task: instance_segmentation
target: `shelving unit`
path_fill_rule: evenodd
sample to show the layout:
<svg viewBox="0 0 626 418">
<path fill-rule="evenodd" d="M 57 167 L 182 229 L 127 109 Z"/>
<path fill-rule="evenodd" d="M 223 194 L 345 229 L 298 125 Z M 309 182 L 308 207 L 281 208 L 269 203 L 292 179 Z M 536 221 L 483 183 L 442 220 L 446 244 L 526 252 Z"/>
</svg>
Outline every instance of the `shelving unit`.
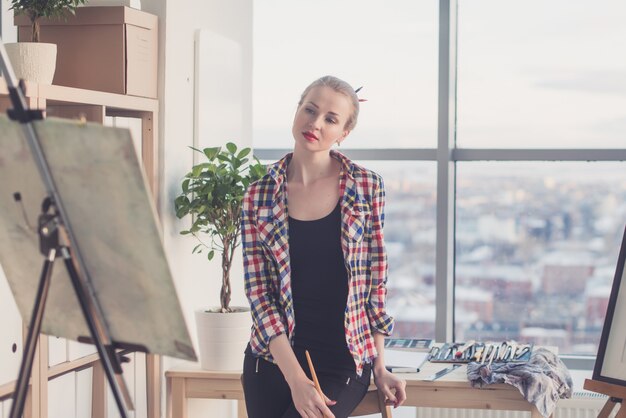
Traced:
<svg viewBox="0 0 626 418">
<path fill-rule="evenodd" d="M 159 178 L 158 174 L 159 160 L 158 133 L 158 100 L 148 98 L 95 91 L 52 85 L 42 85 L 26 82 L 24 92 L 30 108 L 43 109 L 47 117 L 57 117 L 73 119 L 83 118 L 88 121 L 103 124 L 106 116 L 136 118 L 141 119 L 142 129 L 141 145 L 142 153 L 141 157 L 147 181 L 157 208 L 159 200 Z M 25 416 L 35 418 L 47 418 L 48 380 L 93 366 L 92 395 L 92 418 L 106 418 L 107 387 L 105 375 L 96 354 L 48 367 L 48 336 L 40 335 L 37 352 L 34 363 Z M 147 354 L 146 362 L 147 418 L 159 418 L 161 414 L 160 399 L 161 381 L 160 359 L 157 355 Z M 0 112 L 5 112 L 11 105 L 5 80 L 0 77 Z M 10 397 L 14 390 L 15 381 L 0 385 L 0 400 Z"/>
<path fill-rule="evenodd" d="M 124 95 L 52 85 L 42 85 L 25 82 L 25 95 L 31 108 L 45 109 L 47 116 L 70 118 L 79 118 L 82 114 L 89 122 L 104 123 L 104 116 L 113 116 L 137 118 L 142 120 L 142 159 L 145 172 L 156 203 L 159 199 L 158 192 L 158 100 L 141 97 Z M 0 111 L 5 112 L 10 106 L 6 84 L 4 79 L 0 77 Z"/>
</svg>

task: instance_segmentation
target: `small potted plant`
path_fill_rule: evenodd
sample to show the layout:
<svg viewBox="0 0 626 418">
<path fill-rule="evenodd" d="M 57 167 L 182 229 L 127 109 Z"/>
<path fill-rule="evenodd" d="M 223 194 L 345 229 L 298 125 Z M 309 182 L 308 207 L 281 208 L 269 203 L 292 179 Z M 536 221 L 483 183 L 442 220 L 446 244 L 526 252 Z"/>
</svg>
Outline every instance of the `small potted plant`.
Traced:
<svg viewBox="0 0 626 418">
<path fill-rule="evenodd" d="M 236 144 L 228 143 L 225 147 L 207 148 L 202 150 L 191 148 L 204 156 L 204 161 L 193 166 L 182 182 L 182 192 L 175 200 L 176 217 L 181 218 L 191 215 L 193 220 L 189 229 L 181 231 L 181 235 L 191 235 L 200 242 L 193 248 L 192 253 L 205 254 L 210 261 L 217 252 L 221 254 L 221 275 L 220 308 L 204 309 L 196 312 L 196 319 L 202 368 L 210 370 L 235 370 L 241 368 L 241 356 L 249 338 L 250 326 L 250 317 L 249 308 L 230 307 L 231 291 L 230 274 L 234 255 L 241 242 L 240 232 L 242 200 L 248 185 L 265 174 L 265 168 L 256 158 L 249 164 L 250 147 L 238 150 Z"/>
<path fill-rule="evenodd" d="M 67 18 L 68 15 L 73 14 L 79 5 L 85 4 L 87 0 L 11 0 L 11 5 L 9 9 L 14 11 L 15 15 L 26 15 L 31 21 L 31 42 L 10 43 L 5 45 L 11 63 L 18 78 L 43 84 L 51 84 L 53 79 L 56 66 L 57 44 L 40 43 L 40 18 Z"/>
</svg>

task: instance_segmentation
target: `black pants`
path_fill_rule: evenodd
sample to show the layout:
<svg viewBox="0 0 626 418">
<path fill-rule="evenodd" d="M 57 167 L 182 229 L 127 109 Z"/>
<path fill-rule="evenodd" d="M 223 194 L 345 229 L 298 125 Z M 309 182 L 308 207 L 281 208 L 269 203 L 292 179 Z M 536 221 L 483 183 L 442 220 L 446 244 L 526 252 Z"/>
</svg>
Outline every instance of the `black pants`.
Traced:
<svg viewBox="0 0 626 418">
<path fill-rule="evenodd" d="M 244 360 L 243 373 L 243 386 L 248 418 L 299 418 L 300 414 L 296 410 L 291 397 L 290 389 L 279 367 L 263 359 L 254 357 L 250 353 L 246 353 Z M 329 407 L 336 418 L 347 418 L 360 402 L 367 392 L 370 383 L 371 365 L 366 364 L 361 378 L 354 373 L 350 375 L 316 373 L 322 390 L 329 399 L 337 401 L 335 405 Z M 308 366 L 303 368 L 308 376 Z"/>
</svg>

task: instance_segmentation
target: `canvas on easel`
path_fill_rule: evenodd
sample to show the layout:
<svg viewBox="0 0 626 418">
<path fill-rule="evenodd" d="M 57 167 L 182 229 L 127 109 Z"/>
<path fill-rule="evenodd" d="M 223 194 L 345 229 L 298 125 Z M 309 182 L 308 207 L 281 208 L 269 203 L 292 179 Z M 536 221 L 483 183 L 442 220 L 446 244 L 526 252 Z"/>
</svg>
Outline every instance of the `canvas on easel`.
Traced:
<svg viewBox="0 0 626 418">
<path fill-rule="evenodd" d="M 626 280 L 625 276 L 626 246 L 626 230 L 621 247 L 612 288 L 610 296 L 593 375 L 592 379 L 626 387 Z"/>
<path fill-rule="evenodd" d="M 28 324 L 22 359 L 9 413 L 10 418 L 22 418 L 38 342 L 38 335 L 42 332 L 94 344 L 121 417 L 126 418 L 134 406 L 123 374 L 121 350 L 141 351 L 195 360 L 196 356 L 189 338 L 163 248 L 155 210 L 128 131 L 67 121 L 44 121 L 44 113 L 39 109 L 30 109 L 24 94 L 24 84 L 16 79 L 3 44 L 0 38 L 0 70 L 6 82 L 12 106 L 0 120 L 0 213 L 0 260 L 24 322 Z M 62 261 L 66 269 L 53 268 Z"/>
<path fill-rule="evenodd" d="M 126 418 L 134 408 L 128 387 L 123 377 L 121 349 L 166 355 L 192 360 L 196 359 L 182 314 L 163 248 L 154 207 L 129 132 L 125 130 L 59 120 L 43 120 L 40 112 L 27 109 L 21 92 L 9 76 L 14 109 L 11 113 L 16 122 L 0 115 L 0 147 L 3 151 L 0 161 L 0 260 L 24 322 L 28 323 L 26 340 L 10 413 L 11 418 L 22 418 L 37 342 L 37 335 L 41 332 L 84 342 L 94 342 L 121 417 Z"/>
<path fill-rule="evenodd" d="M 144 347 L 149 352 L 195 361 L 195 354 L 182 313 L 162 244 L 156 213 L 128 130 L 52 119 L 32 123 L 39 137 L 58 190 L 63 200 L 97 300 L 106 317 L 107 325 L 113 341 Z M 0 260 L 24 323 L 29 321 L 41 267 L 36 224 L 46 192 L 19 124 L 0 116 L 0 255 Z M 57 267 L 53 272 L 42 328 L 42 333 L 75 340 L 87 338 L 89 333 L 66 271 Z"/>
<path fill-rule="evenodd" d="M 619 255 L 614 279 L 606 314 L 592 379 L 587 379 L 584 385 L 585 389 L 604 394 L 610 397 L 605 406 L 600 413 L 599 418 L 606 418 L 617 404 L 626 399 L 626 273 L 625 269 L 626 255 L 626 232 L 625 230 Z M 622 406 L 615 417 L 626 418 L 626 409 Z"/>
</svg>

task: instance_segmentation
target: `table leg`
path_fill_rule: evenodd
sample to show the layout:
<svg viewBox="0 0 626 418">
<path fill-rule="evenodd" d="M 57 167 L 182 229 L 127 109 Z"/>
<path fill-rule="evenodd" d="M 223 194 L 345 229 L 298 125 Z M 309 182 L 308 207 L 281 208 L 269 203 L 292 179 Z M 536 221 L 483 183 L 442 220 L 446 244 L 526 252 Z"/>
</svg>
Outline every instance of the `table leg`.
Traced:
<svg viewBox="0 0 626 418">
<path fill-rule="evenodd" d="M 247 409 L 246 411 L 245 401 L 241 400 L 238 400 L 237 403 L 237 417 L 240 418 L 247 418 Z"/>
<path fill-rule="evenodd" d="M 108 390 L 105 372 L 101 362 L 94 363 L 92 370 L 92 418 L 103 418 L 107 416 L 107 392 Z"/>
<path fill-rule="evenodd" d="M 392 418 L 392 411 L 391 406 L 386 405 L 385 401 L 385 397 L 383 393 L 381 391 L 377 391 L 378 399 L 378 403 L 382 418 Z"/>
<path fill-rule="evenodd" d="M 157 418 L 161 417 L 161 361 L 159 356 L 154 354 L 146 354 L 145 358 L 146 366 L 146 388 L 147 410 L 147 418 Z"/>
<path fill-rule="evenodd" d="M 533 406 L 530 412 L 531 412 L 531 418 L 543 418 L 542 414 L 541 414 L 535 406 Z"/>
<path fill-rule="evenodd" d="M 167 414 L 168 418 L 187 418 L 187 404 L 185 382 L 185 378 L 173 378 L 167 378 L 167 384 L 171 387 L 167 391 L 168 395 L 167 402 Z"/>
</svg>

